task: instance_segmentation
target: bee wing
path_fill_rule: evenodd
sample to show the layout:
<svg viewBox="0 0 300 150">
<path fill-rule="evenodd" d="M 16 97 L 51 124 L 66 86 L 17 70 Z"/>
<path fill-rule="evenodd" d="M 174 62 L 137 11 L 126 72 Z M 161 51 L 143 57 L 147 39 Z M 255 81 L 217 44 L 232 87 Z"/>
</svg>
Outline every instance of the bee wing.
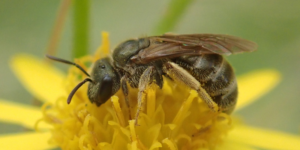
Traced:
<svg viewBox="0 0 300 150">
<path fill-rule="evenodd" d="M 249 52 L 253 51 L 257 49 L 257 45 L 253 42 L 237 37 L 228 35 L 216 34 L 191 34 L 187 35 L 169 35 L 157 36 L 149 37 L 151 43 L 150 46 L 141 51 L 130 59 L 134 62 L 144 64 L 158 59 L 167 58 L 171 58 L 178 57 L 184 55 L 191 55 L 212 54 L 229 55 L 244 52 Z"/>
</svg>

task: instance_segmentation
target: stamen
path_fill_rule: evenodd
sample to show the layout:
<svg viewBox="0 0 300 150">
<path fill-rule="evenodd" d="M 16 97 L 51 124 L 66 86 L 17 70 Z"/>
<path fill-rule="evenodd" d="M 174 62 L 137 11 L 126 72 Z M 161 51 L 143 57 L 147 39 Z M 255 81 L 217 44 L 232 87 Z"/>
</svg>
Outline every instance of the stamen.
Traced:
<svg viewBox="0 0 300 150">
<path fill-rule="evenodd" d="M 111 98 L 112 104 L 113 102 L 113 107 L 116 113 L 116 115 L 118 119 L 119 124 L 123 127 L 125 127 L 125 121 L 124 116 L 120 107 L 119 100 L 120 99 L 116 96 L 112 96 Z"/>
<path fill-rule="evenodd" d="M 87 134 L 86 134 L 82 136 L 81 136 L 79 140 L 79 145 L 80 149 L 90 149 L 88 147 L 84 146 L 84 142 L 87 137 Z"/>
<path fill-rule="evenodd" d="M 171 150 L 177 150 L 177 149 L 172 141 L 167 138 L 162 141 L 162 142 L 166 144 L 170 149 Z"/>
<path fill-rule="evenodd" d="M 189 109 L 194 98 L 196 98 L 198 95 L 196 91 L 192 90 L 191 90 L 190 94 L 187 100 L 185 101 L 180 109 L 176 115 L 173 121 L 173 124 L 180 124 L 180 122 L 182 122 L 185 117 L 185 116 L 188 111 L 188 109 Z"/>
<path fill-rule="evenodd" d="M 129 122 L 129 126 L 130 130 L 131 140 L 132 142 L 137 141 L 137 139 L 135 129 L 135 120 L 130 120 Z"/>
<path fill-rule="evenodd" d="M 131 144 L 131 149 L 134 150 L 138 150 L 137 145 L 137 141 L 133 141 Z"/>
</svg>

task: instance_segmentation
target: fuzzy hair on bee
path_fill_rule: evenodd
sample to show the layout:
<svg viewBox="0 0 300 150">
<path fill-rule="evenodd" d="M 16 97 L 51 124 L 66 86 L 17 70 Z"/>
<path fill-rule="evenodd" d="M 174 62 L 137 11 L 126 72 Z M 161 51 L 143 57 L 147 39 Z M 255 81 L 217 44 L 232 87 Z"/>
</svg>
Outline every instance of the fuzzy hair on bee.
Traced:
<svg viewBox="0 0 300 150">
<path fill-rule="evenodd" d="M 175 82 L 179 82 L 196 91 L 201 99 L 207 104 L 211 111 L 221 111 L 229 114 L 233 111 L 237 101 L 238 90 L 236 78 L 233 69 L 223 56 L 245 52 L 251 52 L 257 50 L 257 45 L 253 42 L 237 37 L 229 35 L 215 34 L 184 34 L 180 35 L 167 34 L 160 36 L 152 36 L 128 40 L 118 45 L 112 52 L 112 57 L 105 57 L 97 60 L 94 64 L 90 75 L 81 67 L 75 63 L 52 56 L 47 55 L 47 58 L 60 62 L 76 66 L 88 76 L 74 88 L 66 101 L 70 103 L 74 94 L 84 83 L 89 82 L 87 94 L 90 101 L 100 107 L 105 102 L 120 89 L 122 90 L 128 107 L 130 107 L 128 96 L 129 91 L 127 83 L 133 88 L 138 88 L 138 105 L 141 105 L 142 100 L 141 96 L 150 84 L 156 84 L 162 89 L 164 82 L 163 76 L 169 78 Z M 135 118 L 137 119 L 141 110 L 139 108 L 136 113 Z"/>
</svg>

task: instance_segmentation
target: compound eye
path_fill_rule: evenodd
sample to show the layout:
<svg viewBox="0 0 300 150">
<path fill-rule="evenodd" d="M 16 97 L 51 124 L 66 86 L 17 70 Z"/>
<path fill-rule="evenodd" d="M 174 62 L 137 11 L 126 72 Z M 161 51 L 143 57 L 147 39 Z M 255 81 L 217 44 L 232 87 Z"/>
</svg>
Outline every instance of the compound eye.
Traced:
<svg viewBox="0 0 300 150">
<path fill-rule="evenodd" d="M 113 95 L 112 90 L 113 92 L 113 80 L 110 76 L 106 75 L 102 80 L 101 83 L 100 83 L 98 88 L 94 89 L 91 90 L 96 90 L 96 89 L 99 91 L 94 91 L 95 96 L 89 95 L 91 100 L 95 103 L 96 103 L 97 106 L 99 106 L 104 103 Z"/>
</svg>

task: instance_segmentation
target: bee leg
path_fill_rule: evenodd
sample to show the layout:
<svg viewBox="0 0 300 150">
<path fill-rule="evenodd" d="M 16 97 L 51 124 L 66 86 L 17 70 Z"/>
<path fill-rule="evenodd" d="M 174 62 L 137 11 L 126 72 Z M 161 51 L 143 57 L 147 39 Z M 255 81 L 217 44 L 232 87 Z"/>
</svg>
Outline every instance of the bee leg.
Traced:
<svg viewBox="0 0 300 150">
<path fill-rule="evenodd" d="M 126 83 L 127 79 L 124 75 L 121 79 L 121 85 L 122 91 L 124 95 L 126 104 L 128 109 L 129 116 L 129 120 L 131 120 L 132 119 L 131 114 L 131 110 L 130 103 L 128 97 L 128 92 L 129 94 L 128 90 L 127 81 Z"/>
<path fill-rule="evenodd" d="M 202 88 L 200 82 L 198 81 L 188 72 L 187 71 L 176 64 L 172 62 L 166 62 L 163 67 L 163 71 L 169 75 L 176 81 L 180 82 L 186 85 L 192 89 L 197 91 L 198 94 L 201 98 L 208 106 L 211 110 L 215 112 L 218 111 L 218 105 L 214 102 L 210 96 L 206 91 L 206 90 Z"/>
<path fill-rule="evenodd" d="M 155 64 L 154 65 L 155 69 L 154 70 L 154 79 L 156 83 L 159 87 L 161 90 L 163 86 L 163 73 L 162 69 L 158 69 L 158 68 L 162 68 L 162 64 L 160 62 L 159 64 L 157 63 Z"/>
<path fill-rule="evenodd" d="M 154 68 L 155 67 L 151 66 L 147 68 L 143 73 L 140 78 L 138 88 L 139 89 L 138 96 L 138 103 L 137 110 L 135 118 L 136 119 L 135 124 L 136 125 L 138 125 L 138 120 L 139 114 L 142 108 L 143 104 L 143 97 L 146 93 L 145 92 L 148 86 L 151 82 L 151 76 L 153 73 Z"/>
</svg>

